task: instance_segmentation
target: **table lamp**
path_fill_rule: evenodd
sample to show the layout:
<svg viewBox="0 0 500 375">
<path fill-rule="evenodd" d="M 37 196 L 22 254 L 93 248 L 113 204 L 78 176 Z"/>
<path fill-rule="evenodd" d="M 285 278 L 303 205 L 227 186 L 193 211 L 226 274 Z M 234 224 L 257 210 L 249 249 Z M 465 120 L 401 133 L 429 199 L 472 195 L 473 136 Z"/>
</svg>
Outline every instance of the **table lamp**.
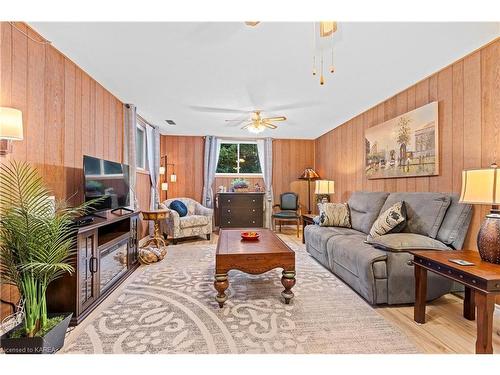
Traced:
<svg viewBox="0 0 500 375">
<path fill-rule="evenodd" d="M 12 152 L 12 141 L 16 140 L 17 141 L 23 140 L 23 129 L 22 112 L 17 109 L 6 107 L 0 107 L 0 155 L 4 156 Z"/>
<path fill-rule="evenodd" d="M 309 167 L 305 169 L 299 178 L 300 179 L 309 181 L 308 182 L 308 214 L 311 214 L 311 198 L 310 189 L 311 181 L 319 180 L 321 178 L 320 177 L 314 169 Z"/>
<path fill-rule="evenodd" d="M 491 213 L 487 215 L 480 228 L 478 235 L 477 242 L 478 249 L 482 260 L 492 263 L 500 264 L 500 213 L 499 209 L 500 199 L 500 175 L 498 172 L 498 167 L 495 162 L 490 168 L 462 170 L 462 187 L 461 191 L 460 202 L 473 204 L 492 205 Z"/>
<path fill-rule="evenodd" d="M 315 195 L 317 195 L 317 201 L 323 203 L 329 202 L 330 200 L 330 195 L 335 193 L 334 192 L 334 181 L 326 180 L 316 180 L 315 185 Z"/>
</svg>

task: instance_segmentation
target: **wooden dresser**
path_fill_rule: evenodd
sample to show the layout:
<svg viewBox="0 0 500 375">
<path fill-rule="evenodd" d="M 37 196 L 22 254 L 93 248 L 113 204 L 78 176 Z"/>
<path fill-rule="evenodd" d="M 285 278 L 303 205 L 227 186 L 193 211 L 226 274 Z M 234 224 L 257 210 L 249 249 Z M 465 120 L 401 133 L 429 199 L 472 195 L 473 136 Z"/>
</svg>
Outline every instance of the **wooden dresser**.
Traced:
<svg viewBox="0 0 500 375">
<path fill-rule="evenodd" d="M 216 225 L 221 228 L 235 228 L 258 227 L 263 227 L 264 219 L 264 193 L 256 192 L 246 192 L 244 193 L 218 193 L 216 196 Z"/>
</svg>

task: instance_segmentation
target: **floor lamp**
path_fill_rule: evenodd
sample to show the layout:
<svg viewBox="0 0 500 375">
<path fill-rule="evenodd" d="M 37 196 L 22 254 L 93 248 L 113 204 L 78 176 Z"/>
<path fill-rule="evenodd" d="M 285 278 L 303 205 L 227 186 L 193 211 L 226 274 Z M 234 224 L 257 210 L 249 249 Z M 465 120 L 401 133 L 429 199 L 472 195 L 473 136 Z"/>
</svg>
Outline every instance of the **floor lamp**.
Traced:
<svg viewBox="0 0 500 375">
<path fill-rule="evenodd" d="M 321 178 L 313 168 L 306 168 L 299 178 L 299 179 L 308 181 L 308 214 L 311 214 L 311 181 L 319 180 Z"/>
</svg>

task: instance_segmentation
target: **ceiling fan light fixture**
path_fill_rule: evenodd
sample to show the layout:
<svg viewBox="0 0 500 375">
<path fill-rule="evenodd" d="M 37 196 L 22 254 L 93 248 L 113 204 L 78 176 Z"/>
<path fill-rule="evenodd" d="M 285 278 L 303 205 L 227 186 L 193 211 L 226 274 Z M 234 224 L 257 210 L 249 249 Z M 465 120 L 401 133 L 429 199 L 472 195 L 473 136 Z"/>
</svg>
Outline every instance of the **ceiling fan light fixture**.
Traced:
<svg viewBox="0 0 500 375">
<path fill-rule="evenodd" d="M 250 133 L 258 134 L 264 131 L 265 129 L 265 127 L 263 125 L 259 124 L 253 124 L 247 128 Z"/>
</svg>

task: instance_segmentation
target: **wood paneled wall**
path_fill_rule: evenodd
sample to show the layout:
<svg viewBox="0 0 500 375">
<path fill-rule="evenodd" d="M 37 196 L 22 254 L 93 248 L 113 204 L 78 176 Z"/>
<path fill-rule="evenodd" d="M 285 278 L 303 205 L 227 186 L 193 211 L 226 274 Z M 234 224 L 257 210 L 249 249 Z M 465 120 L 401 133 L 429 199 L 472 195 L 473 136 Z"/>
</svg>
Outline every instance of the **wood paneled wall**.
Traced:
<svg viewBox="0 0 500 375">
<path fill-rule="evenodd" d="M 176 166 L 169 165 L 166 173 L 164 177 L 168 183 L 168 198 L 179 197 L 187 197 L 195 200 L 201 202 L 203 186 L 204 143 L 204 137 L 200 136 L 169 136 L 161 135 L 160 147 L 161 165 L 163 166 L 165 162 L 165 156 L 167 156 L 168 164 L 172 163 Z M 177 176 L 177 182 L 170 182 L 170 176 L 174 170 Z M 165 200 L 166 196 L 165 192 L 161 192 L 161 201 Z"/>
<path fill-rule="evenodd" d="M 500 40 L 493 42 L 370 109 L 320 137 L 316 141 L 316 166 L 321 176 L 335 180 L 335 193 L 332 198 L 338 202 L 347 200 L 354 190 L 376 191 L 441 192 L 460 192 L 461 184 L 461 171 L 465 168 L 487 167 L 494 161 L 500 162 Z M 364 171 L 364 132 L 366 128 L 373 126 L 433 101 L 439 101 L 440 176 L 426 177 L 367 180 Z M 475 241 L 480 223 L 489 208 L 477 206 L 474 210 L 473 220 L 465 246 L 469 248 L 476 248 Z"/>
<path fill-rule="evenodd" d="M 123 162 L 123 103 L 51 45 L 41 43 L 45 39 L 23 23 L 17 22 L 15 26 L 29 35 L 29 38 L 7 22 L 0 22 L 0 106 L 14 107 L 23 111 L 24 141 L 13 143 L 13 153 L 6 158 L 0 159 L 1 162 L 11 159 L 26 161 L 38 168 L 46 183 L 58 199 L 70 199 L 71 203 L 77 204 L 83 202 L 83 154 L 119 162 Z M 149 175 L 146 179 L 138 176 L 139 203 L 143 207 L 149 204 Z M 17 302 L 18 295 L 14 289 L 2 284 L 1 299 Z M 8 305 L 2 304 L 1 317 L 10 312 Z"/>
<path fill-rule="evenodd" d="M 292 191 L 299 195 L 299 200 L 302 206 L 302 212 L 307 212 L 308 201 L 307 192 L 308 190 L 307 181 L 297 179 L 307 167 L 315 167 L 315 144 L 314 140 L 280 139 L 273 140 L 273 185 L 274 199 L 275 203 L 279 203 L 279 195 L 284 192 Z M 314 200 L 314 181 L 311 184 L 311 207 L 315 207 Z"/>
<path fill-rule="evenodd" d="M 174 163 L 177 176 L 177 182 L 169 184 L 168 197 L 189 197 L 201 201 L 203 185 L 204 137 L 190 136 L 165 136 L 161 136 L 161 157 L 168 155 L 168 163 Z M 276 203 L 280 193 L 290 191 L 298 192 L 301 204 L 306 208 L 307 204 L 307 182 L 297 179 L 306 167 L 314 167 L 314 156 L 315 140 L 308 140 L 274 139 L 273 144 L 273 189 Z M 218 186 L 223 185 L 229 188 L 233 178 L 227 177 L 216 177 L 213 187 L 215 193 Z M 252 185 L 256 182 L 263 186 L 263 178 L 246 178 Z M 172 172 L 172 166 L 168 166 L 167 178 Z M 165 199 L 164 192 L 161 199 Z M 312 183 L 312 191 L 315 188 Z"/>
</svg>

